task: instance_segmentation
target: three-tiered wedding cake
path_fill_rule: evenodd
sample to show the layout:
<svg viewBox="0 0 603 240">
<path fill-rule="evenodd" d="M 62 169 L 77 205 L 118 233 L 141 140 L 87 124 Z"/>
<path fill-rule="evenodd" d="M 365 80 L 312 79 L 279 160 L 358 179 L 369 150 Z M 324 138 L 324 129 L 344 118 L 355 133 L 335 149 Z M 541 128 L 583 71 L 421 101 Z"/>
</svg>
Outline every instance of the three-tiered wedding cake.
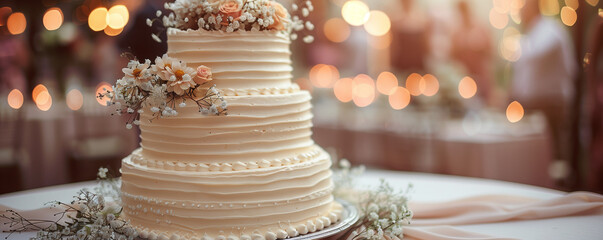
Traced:
<svg viewBox="0 0 603 240">
<path fill-rule="evenodd" d="M 333 198 L 329 155 L 311 140 L 311 95 L 291 82 L 290 32 L 282 29 L 273 29 L 266 24 L 240 26 L 237 31 L 207 30 L 203 26 L 213 28 L 210 23 L 217 20 L 201 16 L 198 22 L 200 28 L 195 30 L 168 29 L 168 56 L 179 60 L 194 68 L 202 66 L 212 70 L 212 83 L 228 104 L 227 115 L 202 115 L 195 101 L 186 100 L 178 110 L 177 116 L 159 117 L 147 108 L 140 112 L 141 146 L 122 162 L 122 192 L 123 214 L 139 232 L 140 236 L 151 239 L 267 239 L 286 238 L 317 231 L 338 221 L 343 209 Z M 233 3 L 243 12 L 236 17 L 248 16 L 245 7 L 251 2 L 275 6 L 275 2 L 263 0 L 205 0 L 202 7 L 214 5 L 221 14 L 223 5 Z M 280 8 L 267 8 L 276 17 L 269 23 L 291 21 L 288 14 L 278 17 Z M 227 19 L 227 28 L 237 19 L 229 15 L 217 15 Z"/>
</svg>

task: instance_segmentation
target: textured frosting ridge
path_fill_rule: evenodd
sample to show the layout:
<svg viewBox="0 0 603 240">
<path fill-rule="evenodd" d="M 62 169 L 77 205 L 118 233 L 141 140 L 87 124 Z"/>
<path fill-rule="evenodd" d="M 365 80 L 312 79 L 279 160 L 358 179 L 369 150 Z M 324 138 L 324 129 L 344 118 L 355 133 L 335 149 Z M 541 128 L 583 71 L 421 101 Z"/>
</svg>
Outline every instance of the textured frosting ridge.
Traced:
<svg viewBox="0 0 603 240">
<path fill-rule="evenodd" d="M 211 67 L 215 85 L 221 89 L 228 88 L 239 89 L 262 88 L 287 88 L 291 83 L 291 73 L 292 69 L 290 57 L 291 53 L 289 48 L 290 42 L 288 35 L 279 31 L 240 31 L 229 33 L 219 31 L 191 30 L 186 31 L 170 28 L 168 32 L 168 55 L 179 59 L 185 62 L 190 66 L 195 68 L 200 65 Z"/>
<path fill-rule="evenodd" d="M 239 31 L 232 33 L 168 29 L 168 55 L 183 61 L 192 67 L 203 65 L 212 68 L 214 83 L 228 105 L 227 116 L 202 115 L 194 101 L 178 107 L 178 115 L 163 118 L 155 116 L 148 108 L 140 115 L 141 147 L 122 161 L 122 187 L 123 215 L 140 233 L 141 237 L 150 239 L 267 240 L 292 237 L 320 230 L 338 221 L 342 214 L 342 208 L 332 197 L 331 162 L 329 155 L 312 140 L 311 95 L 291 82 L 290 40 L 285 34 L 274 31 Z"/>
</svg>

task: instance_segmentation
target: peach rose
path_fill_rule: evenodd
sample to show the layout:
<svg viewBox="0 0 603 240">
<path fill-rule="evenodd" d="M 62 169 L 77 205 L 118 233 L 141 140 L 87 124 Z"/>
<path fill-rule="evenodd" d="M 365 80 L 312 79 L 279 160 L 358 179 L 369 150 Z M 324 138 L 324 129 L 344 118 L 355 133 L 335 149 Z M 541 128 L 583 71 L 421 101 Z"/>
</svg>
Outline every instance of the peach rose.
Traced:
<svg viewBox="0 0 603 240">
<path fill-rule="evenodd" d="M 194 80 L 197 84 L 201 84 L 200 85 L 213 80 L 212 77 L 212 75 L 211 68 L 210 68 L 206 66 L 202 65 L 198 67 L 197 68 L 197 74 Z"/>
<path fill-rule="evenodd" d="M 288 14 L 287 10 L 279 3 L 277 2 L 270 1 L 269 3 L 270 7 L 274 7 L 275 11 L 275 13 L 273 17 L 274 21 L 274 23 L 268 27 L 269 29 L 284 30 L 285 30 L 285 24 L 289 23 L 289 19 L 287 18 Z"/>
<path fill-rule="evenodd" d="M 233 17 L 233 19 L 238 19 L 241 15 L 242 5 L 240 1 L 238 0 L 226 0 L 221 3 L 219 7 L 219 11 L 223 18 L 223 21 L 228 21 L 225 19 L 229 17 Z"/>
</svg>

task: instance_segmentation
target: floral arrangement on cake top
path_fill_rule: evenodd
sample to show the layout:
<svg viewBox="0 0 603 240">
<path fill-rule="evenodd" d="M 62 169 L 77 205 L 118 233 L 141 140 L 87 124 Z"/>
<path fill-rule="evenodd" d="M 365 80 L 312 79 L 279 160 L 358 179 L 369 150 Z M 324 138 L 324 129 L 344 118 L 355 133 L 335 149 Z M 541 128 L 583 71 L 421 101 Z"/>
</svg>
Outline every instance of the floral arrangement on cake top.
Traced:
<svg viewBox="0 0 603 240">
<path fill-rule="evenodd" d="M 103 93 L 99 93 L 98 98 L 103 99 L 109 98 L 106 105 L 115 107 L 116 115 L 128 114 L 132 116 L 126 124 L 126 128 L 131 129 L 133 124 L 140 125 L 140 115 L 147 110 L 153 113 L 154 119 L 178 115 L 177 107 L 186 107 L 188 102 L 194 102 L 202 114 L 209 115 L 217 115 L 226 114 L 227 104 L 215 86 L 205 86 L 213 80 L 211 68 L 201 65 L 196 69 L 189 67 L 183 62 L 177 59 L 169 57 L 165 54 L 161 57 L 157 57 L 154 63 L 147 59 L 143 63 L 135 59 L 129 61 L 127 67 L 122 69 L 124 76 L 118 80 L 111 90 L 105 88 Z"/>
<path fill-rule="evenodd" d="M 280 31 L 284 31 L 290 34 L 292 40 L 296 40 L 299 36 L 295 33 L 306 29 L 311 31 L 315 28 L 311 22 L 301 19 L 309 16 L 314 9 L 311 1 L 307 0 L 292 4 L 291 9 L 292 13 L 301 13 L 301 17 L 297 15 L 291 16 L 286 8 L 281 4 L 273 0 L 176 0 L 175 2 L 169 3 L 165 3 L 165 8 L 172 11 L 165 16 L 161 11 L 157 11 L 157 19 L 147 19 L 147 25 L 152 26 L 155 21 L 161 21 L 164 27 L 176 28 L 183 30 L 191 29 L 193 30 L 202 29 L 210 31 L 222 31 L 226 32 L 245 31 L 268 31 L 273 30 Z M 304 42 L 309 43 L 313 41 L 312 35 L 308 35 L 303 38 Z M 160 42 L 161 40 L 154 33 L 153 39 Z"/>
</svg>

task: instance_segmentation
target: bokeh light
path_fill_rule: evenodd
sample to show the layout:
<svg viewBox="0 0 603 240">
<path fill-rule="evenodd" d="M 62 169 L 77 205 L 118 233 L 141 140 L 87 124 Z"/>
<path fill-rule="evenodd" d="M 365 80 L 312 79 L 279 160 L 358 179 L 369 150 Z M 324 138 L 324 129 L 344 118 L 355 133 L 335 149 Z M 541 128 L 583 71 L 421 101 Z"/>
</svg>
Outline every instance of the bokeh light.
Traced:
<svg viewBox="0 0 603 240">
<path fill-rule="evenodd" d="M 322 64 L 318 64 L 311 68 L 309 75 L 310 79 L 313 86 L 320 88 L 331 88 L 335 82 L 339 79 L 339 72 L 337 68 L 331 65 Z"/>
<path fill-rule="evenodd" d="M 468 76 L 467 76 L 463 78 L 462 78 L 458 86 L 458 91 L 462 98 L 468 99 L 474 96 L 477 92 L 477 85 L 474 79 Z"/>
<path fill-rule="evenodd" d="M 352 94 L 355 105 L 359 107 L 365 107 L 369 105 L 374 101 L 375 97 L 375 85 L 374 81 L 370 76 L 363 74 L 358 74 L 353 80 Z"/>
<path fill-rule="evenodd" d="M 107 26 L 108 26 L 113 29 L 120 29 L 124 27 L 127 23 L 129 19 L 129 13 L 127 7 L 123 5 L 115 5 L 109 9 L 106 16 L 106 20 Z"/>
<path fill-rule="evenodd" d="M 501 56 L 508 61 L 514 62 L 518 60 L 521 56 L 521 46 L 520 44 L 521 34 L 519 30 L 513 27 L 507 27 L 503 33 L 503 36 L 499 48 Z"/>
<path fill-rule="evenodd" d="M 377 80 L 377 84 L 376 82 L 378 92 L 385 95 L 389 95 L 393 93 L 398 85 L 398 80 L 396 76 L 393 73 L 389 72 L 383 72 L 378 76 Z"/>
<path fill-rule="evenodd" d="M 351 31 L 350 27 L 349 26 L 343 19 L 339 18 L 332 18 L 325 22 L 323 30 L 325 35 L 327 39 L 333 42 L 338 43 L 343 42 L 349 38 Z"/>
<path fill-rule="evenodd" d="M 346 2 L 343 6 L 341 12 L 342 10 L 342 15 L 345 21 L 349 24 L 353 26 L 359 26 L 363 24 L 367 21 L 369 11 L 369 7 L 364 3 L 360 1 L 355 0 L 351 0 Z"/>
<path fill-rule="evenodd" d="M 422 78 L 420 82 L 420 85 L 421 93 L 426 96 L 434 96 L 439 90 L 439 82 L 437 78 L 434 75 L 430 74 L 425 74 Z"/>
<path fill-rule="evenodd" d="M 63 14 L 60 8 L 49 8 L 43 16 L 43 24 L 46 29 L 51 31 L 60 28 L 63 22 L 64 18 Z"/>
<path fill-rule="evenodd" d="M 74 111 L 76 111 L 80 109 L 82 107 L 83 103 L 83 96 L 81 92 L 77 89 L 73 89 L 69 91 L 66 96 L 66 103 L 69 108 Z"/>
<path fill-rule="evenodd" d="M 344 102 L 349 102 L 353 100 L 353 94 L 352 96 L 353 86 L 353 79 L 349 78 L 344 78 L 337 80 L 333 87 L 333 90 L 336 97 L 339 101 Z"/>
<path fill-rule="evenodd" d="M 391 95 L 388 96 L 389 103 L 392 108 L 396 110 L 400 110 L 405 108 L 405 107 L 409 105 L 411 98 L 411 96 L 409 92 L 406 88 L 402 87 L 396 87 Z"/>
<path fill-rule="evenodd" d="M 420 85 L 421 85 L 422 77 L 422 76 L 416 73 L 412 73 L 407 77 L 405 85 L 406 89 L 408 90 L 410 94 L 414 96 L 418 96 L 422 93 Z"/>
<path fill-rule="evenodd" d="M 18 89 L 14 89 L 9 92 L 7 100 L 9 106 L 14 109 L 18 109 L 22 107 L 24 100 L 23 94 Z"/>
<path fill-rule="evenodd" d="M 121 32 L 122 34 L 123 28 L 118 29 L 114 29 L 108 26 L 103 30 L 106 35 L 111 36 L 116 36 L 120 34 Z"/>
<path fill-rule="evenodd" d="M 577 14 L 575 10 L 570 7 L 566 6 L 564 6 L 561 10 L 560 16 L 563 23 L 567 26 L 572 26 L 576 23 L 577 19 Z"/>
<path fill-rule="evenodd" d="M 381 11 L 375 11 L 370 11 L 368 15 L 367 21 L 364 24 L 364 29 L 370 34 L 374 36 L 382 36 L 388 33 L 389 32 L 391 27 L 391 23 L 390 19 L 387 15 L 387 14 Z"/>
<path fill-rule="evenodd" d="M 515 123 L 519 121 L 523 118 L 524 114 L 524 110 L 522 106 L 519 102 L 515 101 L 513 101 L 513 102 L 509 104 L 506 111 L 506 115 L 509 122 L 514 123 Z"/>
<path fill-rule="evenodd" d="M 109 91 L 113 88 L 112 87 L 109 83 L 103 82 L 101 82 L 97 87 L 95 97 L 97 101 L 100 105 L 107 106 L 107 101 L 110 101 L 111 99 L 107 97 L 100 98 L 96 97 L 100 94 L 104 94 L 108 89 Z"/>
<path fill-rule="evenodd" d="M 107 26 L 107 15 L 108 11 L 105 7 L 100 7 L 93 10 L 88 17 L 88 24 L 90 28 L 94 31 L 99 31 L 104 30 Z"/>
<path fill-rule="evenodd" d="M 42 92 L 48 92 L 48 89 L 42 84 L 37 84 L 32 91 L 32 99 L 35 103 L 37 100 L 38 95 Z"/>
<path fill-rule="evenodd" d="M 490 10 L 489 15 L 489 20 L 492 26 L 497 29 L 502 29 L 506 27 L 509 21 L 509 19 L 508 14 L 504 13 L 497 12 L 494 8 Z"/>
<path fill-rule="evenodd" d="M 10 34 L 17 35 L 23 33 L 25 30 L 27 25 L 27 21 L 24 14 L 20 12 L 14 12 L 8 17 L 7 22 L 7 28 Z"/>
<path fill-rule="evenodd" d="M 549 16 L 553 16 L 559 14 L 560 8 L 558 0 L 539 0 L 539 8 L 542 15 Z"/>
<path fill-rule="evenodd" d="M 43 91 L 39 93 L 36 98 L 35 103 L 38 108 L 43 111 L 47 111 L 51 108 L 52 104 L 52 98 L 49 92 L 47 91 Z"/>
</svg>

